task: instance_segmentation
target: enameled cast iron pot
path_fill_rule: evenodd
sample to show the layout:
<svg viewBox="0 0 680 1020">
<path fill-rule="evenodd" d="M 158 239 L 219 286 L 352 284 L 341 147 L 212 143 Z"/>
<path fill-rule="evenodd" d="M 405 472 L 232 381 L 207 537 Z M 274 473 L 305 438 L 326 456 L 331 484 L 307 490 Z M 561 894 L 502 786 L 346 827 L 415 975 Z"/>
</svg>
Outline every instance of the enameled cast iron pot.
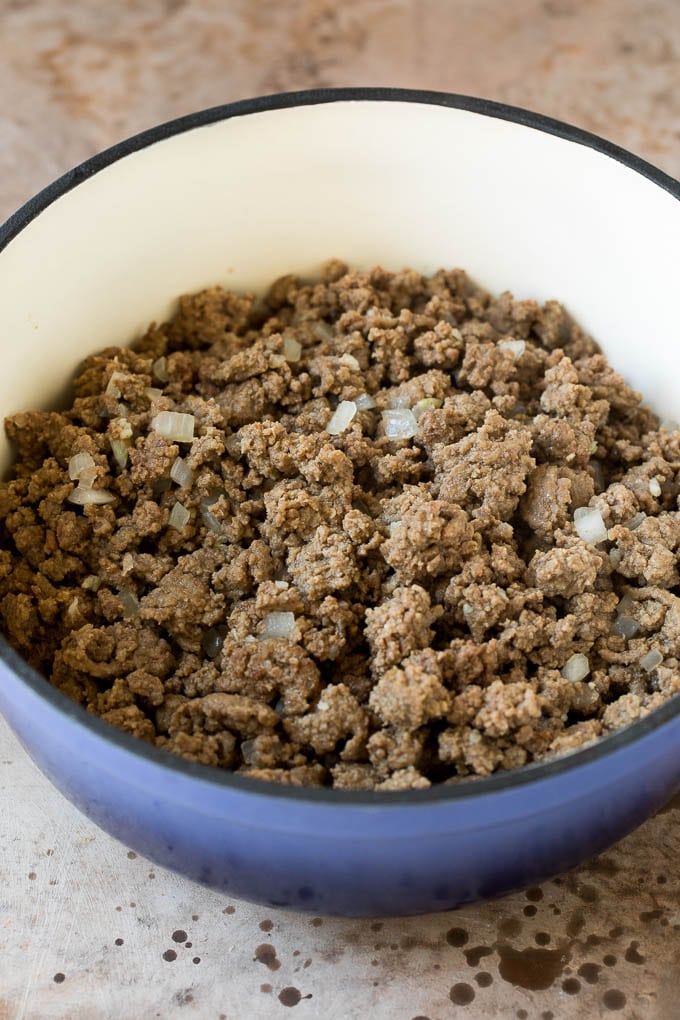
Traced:
<svg viewBox="0 0 680 1020">
<path fill-rule="evenodd" d="M 558 298 L 598 340 L 613 363 L 661 414 L 676 417 L 680 388 L 677 284 L 680 267 L 680 184 L 600 138 L 532 113 L 462 96 L 397 90 L 355 89 L 295 93 L 241 102 L 185 117 L 124 142 L 73 170 L 28 203 L 0 231 L 0 310 L 3 362 L 0 378 L 0 415 L 51 405 L 85 354 L 132 338 L 170 313 L 175 296 L 219 282 L 231 288 L 261 288 L 288 270 L 311 276 L 328 257 L 337 256 L 356 266 L 414 267 L 424 272 L 461 265 L 490 290 L 512 289 L 517 297 Z M 32 758 L 66 796 L 103 828 L 152 860 L 237 897 L 325 914 L 386 915 L 439 910 L 536 883 L 603 850 L 659 808 L 680 785 L 680 697 L 621 732 L 561 759 L 481 780 L 416 792 L 381 793 L 293 789 L 257 782 L 172 758 L 90 716 L 36 674 L 2 641 L 0 645 L 0 708 Z M 11 453 L 2 438 L 2 467 Z"/>
</svg>

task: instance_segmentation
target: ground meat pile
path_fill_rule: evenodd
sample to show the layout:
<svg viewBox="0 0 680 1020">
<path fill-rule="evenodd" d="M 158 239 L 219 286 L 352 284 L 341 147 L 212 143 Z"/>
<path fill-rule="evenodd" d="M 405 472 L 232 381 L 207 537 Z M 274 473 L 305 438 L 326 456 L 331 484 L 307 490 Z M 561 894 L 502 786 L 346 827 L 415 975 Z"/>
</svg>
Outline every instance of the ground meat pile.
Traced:
<svg viewBox="0 0 680 1020">
<path fill-rule="evenodd" d="M 260 299 L 215 288 L 182 298 L 172 321 L 150 329 L 133 348 L 110 348 L 86 360 L 76 379 L 68 411 L 16 413 L 5 425 L 18 454 L 11 479 L 0 486 L 0 611 L 2 628 L 16 651 L 71 698 L 117 728 L 190 760 L 281 783 L 385 790 L 416 789 L 519 766 L 572 750 L 645 715 L 680 690 L 679 492 L 680 431 L 660 424 L 558 303 L 489 296 L 460 271 L 356 272 L 333 260 L 314 284 L 286 275 Z"/>
</svg>

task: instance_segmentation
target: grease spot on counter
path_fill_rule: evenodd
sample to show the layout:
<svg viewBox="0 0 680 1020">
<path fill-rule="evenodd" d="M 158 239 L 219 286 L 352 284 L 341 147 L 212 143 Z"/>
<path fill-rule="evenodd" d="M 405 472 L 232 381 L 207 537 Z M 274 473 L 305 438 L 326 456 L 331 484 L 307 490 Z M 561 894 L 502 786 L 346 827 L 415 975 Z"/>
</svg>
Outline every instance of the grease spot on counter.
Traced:
<svg viewBox="0 0 680 1020">
<path fill-rule="evenodd" d="M 259 924 L 259 928 L 264 932 L 268 933 L 272 931 L 274 925 L 272 921 L 268 919 L 263 919 Z"/>
<path fill-rule="evenodd" d="M 192 920 L 194 921 L 198 921 L 199 919 L 199 915 L 195 914 L 192 914 Z"/>
<path fill-rule="evenodd" d="M 534 904 L 529 904 L 523 908 L 523 914 L 527 917 L 534 917 L 537 913 L 537 908 Z"/>
<path fill-rule="evenodd" d="M 281 964 L 277 957 L 275 948 L 270 942 L 256 946 L 254 960 L 267 966 L 271 971 L 275 971 L 279 969 Z"/>
<path fill-rule="evenodd" d="M 622 935 L 624 931 L 623 927 L 619 926 L 615 926 L 609 930 L 609 937 L 613 939 L 617 939 Z"/>
<path fill-rule="evenodd" d="M 614 967 L 617 962 L 617 957 L 612 954 L 606 954 L 603 958 L 603 962 L 605 966 L 610 967 Z"/>
<path fill-rule="evenodd" d="M 130 850 L 127 853 L 127 858 L 130 860 L 135 860 L 138 856 L 134 851 Z"/>
<path fill-rule="evenodd" d="M 602 1003 L 608 1010 L 617 1011 L 624 1009 L 627 999 L 624 993 L 617 989 L 608 989 L 603 996 Z"/>
<path fill-rule="evenodd" d="M 576 910 L 572 914 L 569 919 L 566 926 L 566 933 L 569 937 L 574 938 L 579 935 L 585 926 L 585 918 L 583 914 L 580 910 Z"/>
<path fill-rule="evenodd" d="M 272 985 L 268 983 L 265 983 L 260 985 L 260 991 L 265 994 L 270 994 L 272 991 Z"/>
<path fill-rule="evenodd" d="M 314 927 L 319 927 L 323 925 L 323 918 L 319 917 L 315 917 L 311 919 L 310 924 Z"/>
<path fill-rule="evenodd" d="M 171 937 L 174 942 L 179 943 L 183 943 L 187 941 L 187 934 L 185 930 L 178 929 L 173 932 Z"/>
<path fill-rule="evenodd" d="M 172 949 L 168 949 L 162 954 L 162 958 L 168 962 L 172 962 L 177 959 L 177 955 L 176 951 Z"/>
<path fill-rule="evenodd" d="M 453 927 L 446 932 L 446 942 L 453 947 L 462 947 L 468 942 L 469 936 L 468 931 L 460 927 Z"/>
<path fill-rule="evenodd" d="M 632 941 L 629 946 L 624 955 L 625 960 L 630 963 L 639 965 L 645 962 L 646 958 L 638 952 L 638 947 L 639 943 L 636 941 Z"/>
<path fill-rule="evenodd" d="M 378 921 L 371 923 L 370 927 L 373 932 L 378 932 L 382 930 L 384 926 L 383 922 Z"/>
<path fill-rule="evenodd" d="M 490 986 L 493 982 L 493 978 L 492 974 L 486 971 L 481 971 L 476 974 L 474 979 L 477 984 L 480 988 L 485 988 Z"/>
<path fill-rule="evenodd" d="M 28 873 L 28 879 L 31 880 L 35 880 L 37 876 L 35 872 L 32 871 Z"/>
<path fill-rule="evenodd" d="M 487 946 L 477 946 L 463 951 L 468 965 L 469 967 L 477 967 L 479 964 L 482 958 L 493 954 L 493 949 Z"/>
<path fill-rule="evenodd" d="M 546 932 L 540 931 L 535 934 L 534 939 L 538 946 L 545 946 L 549 944 L 551 940 L 551 936 Z"/>
<path fill-rule="evenodd" d="M 602 969 L 600 965 L 594 963 L 586 962 L 581 965 L 577 971 L 578 975 L 584 979 L 589 984 L 593 985 L 598 983 L 600 973 Z"/>
<path fill-rule="evenodd" d="M 532 990 L 544 989 L 550 987 L 560 975 L 569 957 L 567 948 L 554 950 L 529 948 L 522 950 L 517 950 L 509 946 L 498 946 L 498 952 L 500 957 L 499 974 L 506 981 L 516 986 Z"/>
<path fill-rule="evenodd" d="M 231 915 L 235 913 L 235 907 L 230 905 L 230 906 L 225 907 L 222 912 L 223 914 L 227 915 Z"/>
<path fill-rule="evenodd" d="M 475 992 L 471 985 L 464 982 L 459 982 L 452 986 L 449 993 L 449 997 L 452 1002 L 457 1005 L 468 1005 L 475 999 Z"/>
<path fill-rule="evenodd" d="M 561 987 L 564 992 L 569 995 L 577 995 L 581 988 L 581 983 L 575 978 L 571 977 L 564 980 Z"/>
<path fill-rule="evenodd" d="M 124 940 L 121 938 L 116 938 L 113 943 L 117 946 L 121 946 L 124 944 Z"/>
<path fill-rule="evenodd" d="M 526 890 L 525 895 L 526 899 L 532 902 L 539 902 L 543 899 L 544 895 L 542 889 L 539 887 L 532 887 Z"/>
<path fill-rule="evenodd" d="M 517 1020 L 527 1020 L 528 1012 L 523 1008 L 521 1008 L 516 1011 Z"/>
<path fill-rule="evenodd" d="M 53 978 L 53 981 L 58 984 L 64 982 L 65 978 L 65 974 L 61 972 L 56 972 Z"/>
<path fill-rule="evenodd" d="M 519 919 L 510 917 L 503 920 L 498 926 L 498 933 L 504 936 L 511 938 L 520 935 L 523 929 L 522 923 Z"/>
<path fill-rule="evenodd" d="M 195 957 L 192 959 L 192 963 L 198 965 L 196 964 L 200 964 L 201 960 L 201 958 L 199 957 Z"/>
<path fill-rule="evenodd" d="M 541 1020 L 554 1020 L 554 1016 L 553 1012 L 549 1010 L 546 1010 L 541 1013 Z"/>
</svg>

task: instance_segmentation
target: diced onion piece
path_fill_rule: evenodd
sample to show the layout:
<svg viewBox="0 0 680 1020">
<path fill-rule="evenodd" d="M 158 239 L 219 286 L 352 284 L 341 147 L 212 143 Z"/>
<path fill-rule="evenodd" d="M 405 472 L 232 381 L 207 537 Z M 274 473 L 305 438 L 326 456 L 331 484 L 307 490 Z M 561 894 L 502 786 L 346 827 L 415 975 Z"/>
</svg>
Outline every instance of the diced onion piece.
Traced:
<svg viewBox="0 0 680 1020">
<path fill-rule="evenodd" d="M 121 470 L 126 467 L 128 459 L 128 445 L 124 440 L 116 439 L 111 439 L 110 442 L 112 453 Z"/>
<path fill-rule="evenodd" d="M 263 619 L 263 623 L 262 638 L 268 638 L 289 639 L 293 633 L 295 626 L 295 615 L 291 612 L 269 612 Z"/>
<path fill-rule="evenodd" d="M 139 613 L 139 602 L 137 597 L 133 592 L 127 591 L 118 591 L 118 598 L 123 606 L 123 614 L 124 618 L 131 618 L 137 616 Z"/>
<path fill-rule="evenodd" d="M 341 401 L 326 426 L 326 432 L 331 435 L 339 435 L 347 429 L 354 418 L 356 414 L 357 408 L 356 403 L 352 401 Z"/>
<path fill-rule="evenodd" d="M 123 556 L 122 560 L 121 571 L 123 575 L 127 575 L 133 570 L 134 566 L 134 560 L 132 555 L 127 551 Z"/>
<path fill-rule="evenodd" d="M 570 682 L 575 682 L 583 680 L 590 672 L 590 666 L 588 658 L 584 654 L 578 653 L 571 656 L 564 665 L 561 672 L 563 677 Z"/>
<path fill-rule="evenodd" d="M 202 640 L 202 646 L 205 653 L 209 658 L 216 658 L 221 652 L 224 641 L 223 637 L 218 630 L 211 628 L 204 633 Z"/>
<path fill-rule="evenodd" d="M 95 461 L 89 453 L 85 452 L 81 452 L 74 455 L 70 458 L 68 466 L 69 476 L 71 480 L 76 481 L 80 479 L 82 472 L 86 469 L 95 467 Z"/>
<path fill-rule="evenodd" d="M 126 377 L 125 373 L 114 371 L 110 377 L 105 390 L 105 394 L 117 398 L 121 398 L 121 391 L 118 385 L 119 382 L 123 381 Z"/>
<path fill-rule="evenodd" d="M 361 394 L 353 400 L 358 411 L 372 409 L 376 407 L 376 401 L 370 394 Z"/>
<path fill-rule="evenodd" d="M 300 342 L 293 338 L 287 337 L 284 339 L 283 350 L 283 355 L 286 361 L 290 363 L 295 363 L 300 361 L 302 349 Z"/>
<path fill-rule="evenodd" d="M 627 615 L 633 607 L 636 604 L 630 595 L 624 595 L 620 600 L 617 607 L 617 615 Z"/>
<path fill-rule="evenodd" d="M 178 500 L 173 507 L 169 519 L 169 526 L 181 532 L 184 529 L 190 518 L 190 511 Z"/>
<path fill-rule="evenodd" d="M 627 640 L 635 636 L 640 631 L 640 624 L 631 617 L 624 615 L 619 615 L 614 623 L 612 627 L 612 633 L 617 636 L 623 637 Z"/>
<path fill-rule="evenodd" d="M 410 399 L 408 395 L 402 394 L 397 394 L 389 397 L 389 409 L 406 409 L 410 407 Z"/>
<path fill-rule="evenodd" d="M 202 505 L 200 511 L 201 517 L 206 527 L 214 533 L 219 533 L 221 530 L 221 524 L 217 517 L 204 505 Z"/>
<path fill-rule="evenodd" d="M 525 340 L 502 340 L 498 342 L 497 346 L 501 349 L 510 351 L 513 354 L 514 360 L 518 360 L 525 352 L 526 346 Z"/>
<path fill-rule="evenodd" d="M 661 486 L 657 478 L 653 477 L 649 482 L 649 490 L 652 496 L 656 498 L 660 497 L 662 493 Z"/>
<path fill-rule="evenodd" d="M 289 582 L 284 580 L 275 580 L 274 583 L 276 587 L 280 590 L 289 590 Z"/>
<path fill-rule="evenodd" d="M 356 371 L 360 371 L 360 365 L 357 359 L 352 355 L 348 353 L 344 353 L 338 358 L 339 364 L 343 365 Z"/>
<path fill-rule="evenodd" d="M 623 525 L 632 531 L 637 530 L 646 518 L 646 512 L 640 512 L 632 518 L 625 522 Z"/>
<path fill-rule="evenodd" d="M 388 528 L 391 536 L 395 531 L 403 525 L 403 521 L 399 520 L 395 521 L 389 523 Z"/>
<path fill-rule="evenodd" d="M 393 408 L 382 412 L 382 418 L 386 437 L 394 440 L 411 438 L 417 434 L 417 421 L 412 411 L 407 408 Z"/>
<path fill-rule="evenodd" d="M 601 512 L 597 509 L 586 507 L 579 507 L 574 512 L 574 522 L 577 533 L 581 539 L 590 544 L 597 544 L 607 539 L 607 532 Z"/>
<path fill-rule="evenodd" d="M 650 672 L 663 662 L 663 656 L 658 649 L 652 649 L 640 659 L 639 665 L 647 672 Z"/>
<path fill-rule="evenodd" d="M 333 337 L 334 333 L 332 326 L 324 321 L 317 321 L 313 327 L 313 335 L 320 341 L 326 341 Z"/>
<path fill-rule="evenodd" d="M 98 590 L 101 584 L 101 578 L 97 575 L 87 575 L 81 583 L 81 588 L 95 592 Z"/>
<path fill-rule="evenodd" d="M 152 368 L 152 372 L 155 378 L 160 381 L 166 384 L 169 380 L 169 377 L 167 369 L 167 360 L 165 356 L 161 356 L 153 362 Z"/>
<path fill-rule="evenodd" d="M 623 559 L 623 550 L 616 548 L 610 550 L 609 556 L 612 567 L 615 569 L 619 567 Z"/>
<path fill-rule="evenodd" d="M 152 429 L 164 437 L 177 442 L 192 442 L 194 435 L 195 417 L 191 414 L 168 411 L 162 411 L 153 418 L 151 424 Z"/>
<path fill-rule="evenodd" d="M 272 353 L 269 358 L 271 367 L 280 368 L 287 364 L 287 359 L 281 354 L 276 353 Z"/>
<path fill-rule="evenodd" d="M 178 457 L 172 465 L 170 472 L 171 479 L 177 483 L 181 487 L 185 488 L 190 486 L 193 479 L 193 473 L 191 469 L 181 457 Z"/>
<path fill-rule="evenodd" d="M 82 469 L 79 476 L 79 487 L 86 489 L 91 489 L 96 481 L 98 470 L 96 466 L 93 466 Z"/>
<path fill-rule="evenodd" d="M 148 398 L 152 402 L 162 397 L 163 393 L 161 389 L 153 387 L 148 387 L 143 391 Z"/>
<path fill-rule="evenodd" d="M 429 397 L 431 398 L 424 398 L 418 401 L 413 408 L 413 413 L 417 421 L 427 411 L 440 408 L 444 402 L 440 399 Z"/>
<path fill-rule="evenodd" d="M 67 497 L 68 501 L 76 505 L 84 506 L 87 505 L 102 505 L 110 503 L 115 500 L 115 495 L 106 490 L 78 486 Z"/>
</svg>

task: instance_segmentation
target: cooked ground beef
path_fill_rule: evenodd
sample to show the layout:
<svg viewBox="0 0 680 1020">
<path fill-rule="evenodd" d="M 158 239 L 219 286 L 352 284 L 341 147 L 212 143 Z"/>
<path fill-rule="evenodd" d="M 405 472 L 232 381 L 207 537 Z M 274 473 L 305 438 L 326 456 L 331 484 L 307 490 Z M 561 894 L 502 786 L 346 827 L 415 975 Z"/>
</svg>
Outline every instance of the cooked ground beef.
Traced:
<svg viewBox="0 0 680 1020">
<path fill-rule="evenodd" d="M 132 348 L 110 348 L 85 360 L 74 383 L 74 400 L 68 411 L 16 413 L 5 425 L 17 451 L 11 479 L 1 484 L 0 618 L 8 640 L 26 660 L 84 708 L 125 731 L 187 759 L 282 783 L 388 790 L 426 787 L 562 754 L 636 720 L 680 690 L 680 599 L 678 595 L 680 431 L 663 428 L 559 304 L 490 297 L 458 269 L 424 277 L 412 270 L 356 272 L 333 260 L 313 284 L 286 275 L 262 299 L 214 288 L 181 299 L 173 320 L 151 328 Z"/>
</svg>

